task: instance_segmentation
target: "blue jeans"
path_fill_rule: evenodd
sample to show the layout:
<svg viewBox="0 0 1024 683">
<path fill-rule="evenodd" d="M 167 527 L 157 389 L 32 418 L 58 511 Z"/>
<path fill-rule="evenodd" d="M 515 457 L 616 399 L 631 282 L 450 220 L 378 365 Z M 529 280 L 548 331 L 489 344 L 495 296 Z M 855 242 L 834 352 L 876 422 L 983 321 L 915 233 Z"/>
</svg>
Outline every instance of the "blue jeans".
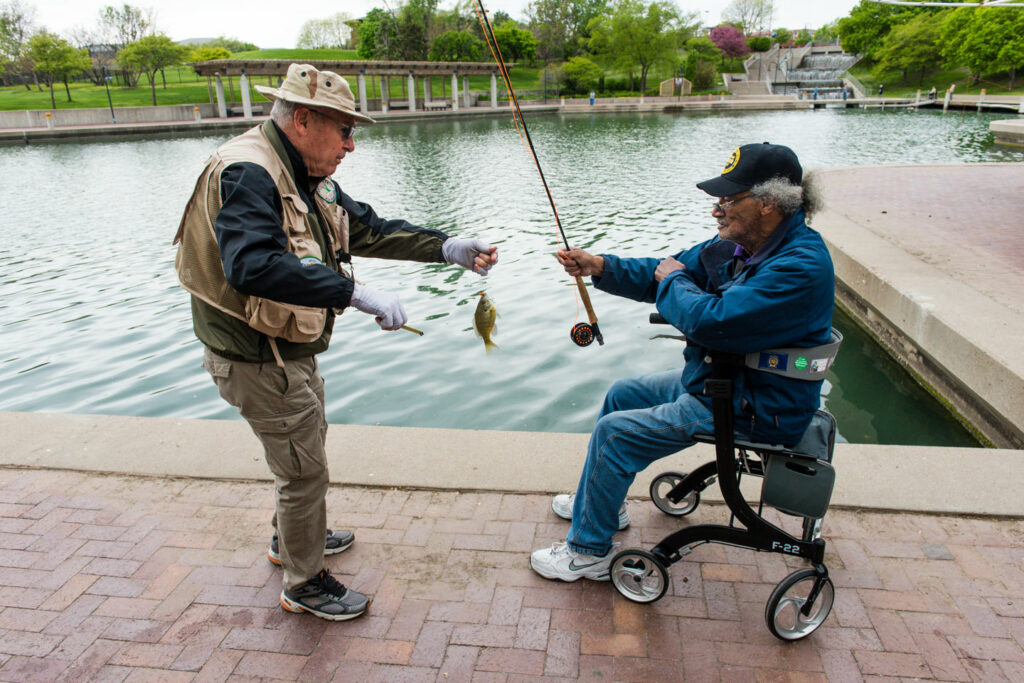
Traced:
<svg viewBox="0 0 1024 683">
<path fill-rule="evenodd" d="M 713 422 L 709 399 L 684 393 L 681 369 L 616 381 L 607 394 L 588 446 L 587 459 L 577 488 L 570 531 L 567 538 L 568 546 L 576 552 L 602 556 L 610 550 L 613 535 L 618 528 L 618 512 L 637 473 L 654 461 L 693 445 L 693 434 L 713 432 Z"/>
</svg>

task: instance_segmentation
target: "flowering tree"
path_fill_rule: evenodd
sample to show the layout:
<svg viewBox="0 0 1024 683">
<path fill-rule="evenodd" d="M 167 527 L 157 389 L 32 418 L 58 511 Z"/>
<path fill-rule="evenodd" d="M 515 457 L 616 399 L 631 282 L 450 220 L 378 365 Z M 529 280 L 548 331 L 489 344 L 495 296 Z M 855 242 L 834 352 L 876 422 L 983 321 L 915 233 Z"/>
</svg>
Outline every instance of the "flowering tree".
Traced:
<svg viewBox="0 0 1024 683">
<path fill-rule="evenodd" d="M 748 54 L 750 51 L 742 32 L 734 26 L 727 24 L 723 24 L 714 28 L 710 33 L 710 39 L 721 52 L 723 56 L 723 67 L 725 58 L 733 59 Z"/>
</svg>

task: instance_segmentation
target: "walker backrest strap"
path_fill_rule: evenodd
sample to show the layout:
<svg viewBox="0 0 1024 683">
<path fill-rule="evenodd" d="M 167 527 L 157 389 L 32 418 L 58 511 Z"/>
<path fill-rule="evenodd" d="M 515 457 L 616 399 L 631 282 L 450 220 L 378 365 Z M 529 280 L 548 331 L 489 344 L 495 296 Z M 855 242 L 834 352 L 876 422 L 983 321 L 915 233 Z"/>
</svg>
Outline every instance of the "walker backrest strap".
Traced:
<svg viewBox="0 0 1024 683">
<path fill-rule="evenodd" d="M 747 354 L 745 358 L 746 367 L 759 371 L 780 375 L 790 378 L 811 381 L 822 380 L 836 358 L 843 337 L 835 328 L 831 328 L 829 343 L 814 347 L 794 347 L 771 349 Z"/>
</svg>

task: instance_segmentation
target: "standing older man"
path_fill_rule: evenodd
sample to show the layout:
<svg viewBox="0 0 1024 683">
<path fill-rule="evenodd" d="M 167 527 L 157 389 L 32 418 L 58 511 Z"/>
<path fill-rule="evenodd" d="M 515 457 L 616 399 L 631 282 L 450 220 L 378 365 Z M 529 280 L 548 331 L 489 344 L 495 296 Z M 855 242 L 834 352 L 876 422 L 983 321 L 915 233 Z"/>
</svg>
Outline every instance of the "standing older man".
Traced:
<svg viewBox="0 0 1024 683">
<path fill-rule="evenodd" d="M 267 556 L 284 570 L 281 605 L 290 612 L 307 612 L 328 620 L 348 620 L 366 612 L 368 597 L 339 583 L 324 567 L 324 555 L 344 551 L 355 541 L 352 532 L 327 530 L 325 498 L 329 479 L 325 451 L 326 429 L 323 383 L 315 356 L 328 348 L 336 316 L 349 306 L 374 316 L 382 330 L 397 330 L 407 321 L 398 296 L 355 281 L 351 268 L 351 255 L 405 260 L 454 263 L 484 275 L 497 261 L 497 249 L 480 240 L 451 238 L 442 232 L 378 217 L 369 205 L 352 200 L 330 176 L 354 146 L 355 123 L 373 123 L 373 119 L 356 112 L 350 86 L 341 76 L 306 65 L 292 64 L 280 88 L 256 87 L 274 102 L 270 120 L 223 144 L 208 161 L 187 206 L 174 242 L 180 245 L 175 265 L 182 285 L 191 293 L 194 331 L 205 347 L 203 364 L 226 401 L 237 408 L 263 444 L 267 462 L 275 478 L 275 530 Z"/>
<path fill-rule="evenodd" d="M 703 393 L 704 381 L 709 377 L 708 348 L 739 355 L 779 347 L 812 347 L 829 341 L 834 295 L 834 274 L 830 257 L 821 237 L 804 223 L 814 206 L 797 157 L 788 147 L 763 143 L 736 148 L 721 175 L 696 186 L 717 199 L 711 211 L 718 224 L 718 237 L 665 259 L 595 256 L 578 249 L 559 252 L 558 259 L 570 275 L 593 276 L 596 288 L 642 302 L 655 303 L 660 314 L 687 337 L 684 368 L 617 381 L 608 392 L 589 443 L 586 462 L 575 494 L 556 495 L 552 504 L 555 514 L 572 522 L 566 541 L 533 552 L 530 565 L 544 578 L 574 581 L 581 578 L 608 580 L 613 534 L 630 523 L 624 497 L 636 474 L 656 460 L 694 444 L 694 434 L 713 432 L 711 402 Z M 743 370 L 737 371 L 735 412 L 740 433 L 757 441 L 791 445 L 798 442 L 820 402 L 820 383 Z"/>
</svg>

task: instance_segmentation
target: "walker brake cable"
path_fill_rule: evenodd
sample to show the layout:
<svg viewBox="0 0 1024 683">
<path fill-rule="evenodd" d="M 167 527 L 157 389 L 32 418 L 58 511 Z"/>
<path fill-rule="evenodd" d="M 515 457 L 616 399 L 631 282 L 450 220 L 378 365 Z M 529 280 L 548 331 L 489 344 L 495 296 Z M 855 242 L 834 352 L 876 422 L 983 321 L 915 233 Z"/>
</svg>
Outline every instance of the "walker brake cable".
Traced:
<svg viewBox="0 0 1024 683">
<path fill-rule="evenodd" d="M 567 250 L 571 249 L 560 220 L 554 200 L 537 156 L 505 63 L 483 4 L 483 0 L 476 0 L 477 12 L 486 41 L 498 66 L 508 92 L 515 125 L 536 167 L 549 201 L 561 239 Z M 604 344 L 603 337 L 598 326 L 598 321 L 585 284 L 581 276 L 577 275 L 574 280 L 588 316 L 589 323 L 576 323 L 570 331 L 570 337 L 574 343 L 581 347 L 590 345 L 596 338 L 600 346 Z"/>
</svg>

